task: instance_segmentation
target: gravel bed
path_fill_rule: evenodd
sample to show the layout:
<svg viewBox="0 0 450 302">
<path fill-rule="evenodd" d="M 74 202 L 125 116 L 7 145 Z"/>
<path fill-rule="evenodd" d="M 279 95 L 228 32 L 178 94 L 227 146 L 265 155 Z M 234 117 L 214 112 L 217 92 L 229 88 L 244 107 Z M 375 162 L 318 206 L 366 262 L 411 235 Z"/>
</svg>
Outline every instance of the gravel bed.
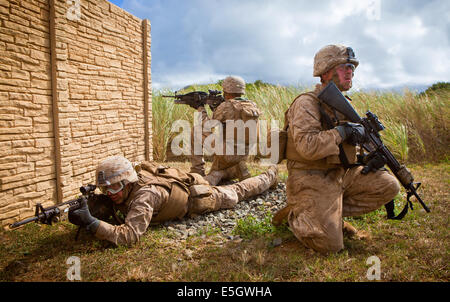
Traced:
<svg viewBox="0 0 450 302">
<path fill-rule="evenodd" d="M 199 235 L 208 231 L 219 230 L 223 238 L 227 240 L 235 240 L 237 236 L 233 236 L 232 232 L 236 225 L 239 219 L 243 219 L 248 216 L 252 216 L 258 221 L 262 221 L 267 211 L 274 213 L 286 205 L 286 196 L 285 183 L 279 182 L 276 189 L 268 191 L 251 199 L 239 202 L 234 209 L 230 209 L 222 210 L 198 216 L 194 218 L 185 218 L 181 220 L 164 222 L 162 225 L 174 234 L 177 239 L 185 239 L 190 236 Z"/>
</svg>

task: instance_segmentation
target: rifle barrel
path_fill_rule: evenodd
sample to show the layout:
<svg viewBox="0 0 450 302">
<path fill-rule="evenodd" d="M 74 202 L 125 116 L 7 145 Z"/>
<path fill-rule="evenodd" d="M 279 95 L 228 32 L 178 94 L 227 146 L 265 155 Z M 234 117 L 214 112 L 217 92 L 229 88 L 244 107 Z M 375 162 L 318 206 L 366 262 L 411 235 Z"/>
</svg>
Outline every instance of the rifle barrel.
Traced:
<svg viewBox="0 0 450 302">
<path fill-rule="evenodd" d="M 36 221 L 40 218 L 36 216 L 34 216 L 18 222 L 16 222 L 10 225 L 11 230 L 12 228 L 16 228 L 22 225 L 32 222 Z"/>
</svg>

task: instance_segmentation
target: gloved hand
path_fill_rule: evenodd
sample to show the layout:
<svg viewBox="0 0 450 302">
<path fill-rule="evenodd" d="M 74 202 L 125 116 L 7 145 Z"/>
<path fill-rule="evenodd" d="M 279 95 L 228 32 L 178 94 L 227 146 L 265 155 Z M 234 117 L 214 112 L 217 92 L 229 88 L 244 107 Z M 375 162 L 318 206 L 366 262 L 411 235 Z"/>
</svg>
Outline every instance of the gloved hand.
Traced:
<svg viewBox="0 0 450 302">
<path fill-rule="evenodd" d="M 383 168 L 386 163 L 386 159 L 381 155 L 377 153 L 373 153 L 375 154 L 370 154 L 366 156 L 366 158 L 362 161 L 366 164 L 365 166 L 361 172 L 361 174 L 365 175 L 369 173 L 370 172 L 375 172 L 382 168 Z"/>
<path fill-rule="evenodd" d="M 90 213 L 86 200 L 83 200 L 82 205 L 79 209 L 69 212 L 68 218 L 71 223 L 79 226 L 86 227 L 88 231 L 89 231 L 94 234 L 99 226 L 100 222 L 97 218 L 93 217 Z"/>
<path fill-rule="evenodd" d="M 354 145 L 360 144 L 365 142 L 366 140 L 365 131 L 364 127 L 360 124 L 347 122 L 342 125 L 337 126 L 336 128 L 345 142 L 346 140 L 349 144 Z"/>
</svg>

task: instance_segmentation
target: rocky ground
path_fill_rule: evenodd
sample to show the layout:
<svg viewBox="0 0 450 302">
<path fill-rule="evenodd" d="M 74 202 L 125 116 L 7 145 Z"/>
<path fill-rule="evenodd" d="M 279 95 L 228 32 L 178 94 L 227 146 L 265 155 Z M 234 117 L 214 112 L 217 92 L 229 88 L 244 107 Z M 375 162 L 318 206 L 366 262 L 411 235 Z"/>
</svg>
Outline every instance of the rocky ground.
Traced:
<svg viewBox="0 0 450 302">
<path fill-rule="evenodd" d="M 275 213 L 286 205 L 285 183 L 280 182 L 275 190 L 270 190 L 249 200 L 242 201 L 233 209 L 222 210 L 198 216 L 194 218 L 186 218 L 181 220 L 165 222 L 163 226 L 173 233 L 178 239 L 185 239 L 190 236 L 205 234 L 207 232 L 212 232 L 217 231 L 224 239 L 231 240 L 236 240 L 238 236 L 233 235 L 233 230 L 240 219 L 244 219 L 248 216 L 252 216 L 258 221 L 262 221 L 267 215 L 268 211 Z"/>
</svg>

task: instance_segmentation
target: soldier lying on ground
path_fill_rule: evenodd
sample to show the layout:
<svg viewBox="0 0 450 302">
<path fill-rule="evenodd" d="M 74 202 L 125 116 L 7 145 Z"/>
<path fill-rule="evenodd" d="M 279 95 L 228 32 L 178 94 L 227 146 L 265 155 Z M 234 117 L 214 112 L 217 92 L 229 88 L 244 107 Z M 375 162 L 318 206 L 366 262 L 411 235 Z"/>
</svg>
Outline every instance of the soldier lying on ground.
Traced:
<svg viewBox="0 0 450 302">
<path fill-rule="evenodd" d="M 138 169 L 134 168 L 130 161 L 120 155 L 103 160 L 97 167 L 96 176 L 96 184 L 112 201 L 109 207 L 105 208 L 102 214 L 97 217 L 92 216 L 87 205 L 69 214 L 69 222 L 84 227 L 98 238 L 110 241 L 115 244 L 134 244 L 145 233 L 150 224 L 179 219 L 187 215 L 192 216 L 222 209 L 231 209 L 239 202 L 262 193 L 277 183 L 278 172 L 276 166 L 272 166 L 265 172 L 259 175 L 234 184 L 222 186 L 211 186 L 203 177 L 196 173 L 186 173 L 178 169 L 160 166 L 150 162 L 143 162 Z M 126 218 L 121 225 L 113 225 L 101 220 L 115 215 L 116 211 L 120 211 Z"/>
</svg>

